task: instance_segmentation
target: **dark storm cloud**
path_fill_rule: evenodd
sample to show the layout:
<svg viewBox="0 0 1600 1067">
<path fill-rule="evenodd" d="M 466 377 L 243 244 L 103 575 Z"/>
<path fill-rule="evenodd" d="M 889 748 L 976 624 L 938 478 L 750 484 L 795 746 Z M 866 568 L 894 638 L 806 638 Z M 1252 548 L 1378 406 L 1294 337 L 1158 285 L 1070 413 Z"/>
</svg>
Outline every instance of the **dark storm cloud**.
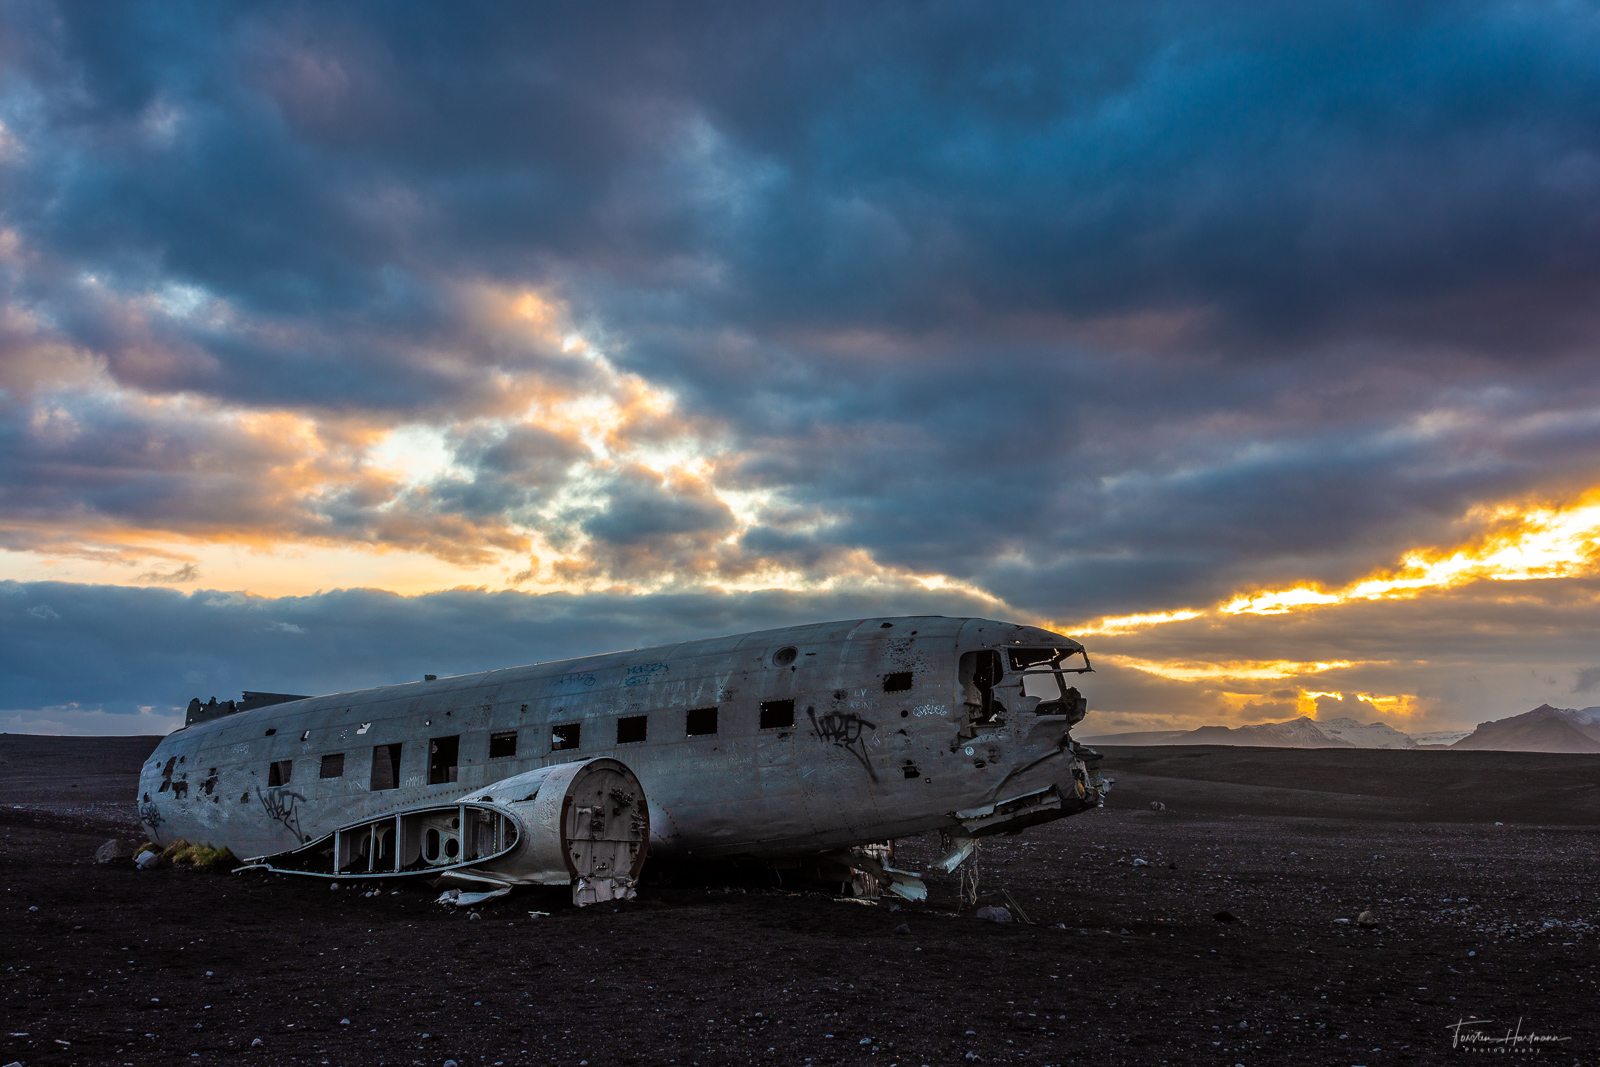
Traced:
<svg viewBox="0 0 1600 1067">
<path fill-rule="evenodd" d="M 463 560 L 519 543 L 518 520 L 560 545 L 590 537 L 589 578 L 742 575 L 765 565 L 814 573 L 858 549 L 888 568 L 958 576 L 1025 610 L 1075 617 L 1208 603 L 1244 586 L 1353 578 L 1415 546 L 1462 536 L 1461 515 L 1480 500 L 1567 495 L 1592 483 L 1600 426 L 1589 354 L 1600 327 L 1600 26 L 1586 8 L 1493 3 L 1236 5 L 507 6 L 19 4 L 7 8 L 0 104 L 6 316 L 0 323 L 0 510 L 48 542 L 51 521 L 205 528 L 265 514 L 283 535 L 415 547 Z M 539 518 L 589 451 L 565 430 L 474 422 L 524 408 L 529 393 L 613 389 L 602 370 L 560 343 L 571 325 L 623 368 L 675 393 L 675 422 L 627 432 L 660 441 L 691 425 L 719 443 L 708 482 L 615 469 L 555 520 Z M 281 481 L 283 438 L 242 437 L 236 426 L 138 412 L 83 385 L 101 366 L 111 382 L 159 397 L 185 393 L 225 407 L 284 409 L 369 428 L 410 420 L 444 426 L 459 474 L 402 490 L 366 478 L 347 439 L 327 444 L 325 482 Z M 567 309 L 532 333 L 507 329 L 494 302 L 532 288 Z M 742 539 L 717 487 L 772 494 Z"/>
<path fill-rule="evenodd" d="M 912 331 L 1001 327 L 1018 316 L 1071 321 L 1192 309 L 1212 318 L 1201 334 L 1285 343 L 1372 333 L 1498 349 L 1587 339 L 1599 262 L 1592 204 L 1600 185 L 1600 75 L 1593 22 L 1579 9 L 1448 3 L 1404 6 L 1313 4 L 1271 12 L 1235 6 L 885 5 L 783 9 L 639 5 L 605 12 L 527 5 L 446 12 L 422 5 L 217 6 L 21 7 L 23 85 L 8 110 L 28 153 L 8 216 L 30 240 L 133 281 L 158 275 L 194 280 L 264 315 L 329 314 L 426 321 L 433 271 L 557 277 L 583 295 L 597 277 L 609 280 L 586 305 L 609 318 L 608 286 L 694 299 L 700 312 L 755 329 L 873 326 Z M 333 384 L 359 393 L 330 366 L 352 356 L 309 352 Z"/>
</svg>

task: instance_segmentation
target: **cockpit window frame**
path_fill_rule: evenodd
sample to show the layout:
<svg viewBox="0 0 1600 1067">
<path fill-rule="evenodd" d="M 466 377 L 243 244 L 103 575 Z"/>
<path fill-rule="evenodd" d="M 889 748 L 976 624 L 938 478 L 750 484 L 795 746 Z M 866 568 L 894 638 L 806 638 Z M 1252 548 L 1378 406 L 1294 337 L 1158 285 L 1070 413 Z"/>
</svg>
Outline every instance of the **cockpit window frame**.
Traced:
<svg viewBox="0 0 1600 1067">
<path fill-rule="evenodd" d="M 1043 652 L 1044 648 L 1007 646 L 1006 653 L 1007 673 L 1016 675 L 1049 673 L 1058 674 L 1075 674 L 1092 673 L 1093 669 L 1086 650 L 1081 647 L 1075 648 L 1052 648 L 1048 650 L 1055 654 L 1047 660 L 1036 659 L 1022 665 L 1018 665 L 1018 653 Z M 1084 665 L 1080 667 L 1067 667 L 1059 665 L 1076 656 L 1082 656 Z M 1038 663 L 1048 663 L 1046 667 L 1038 667 Z"/>
</svg>

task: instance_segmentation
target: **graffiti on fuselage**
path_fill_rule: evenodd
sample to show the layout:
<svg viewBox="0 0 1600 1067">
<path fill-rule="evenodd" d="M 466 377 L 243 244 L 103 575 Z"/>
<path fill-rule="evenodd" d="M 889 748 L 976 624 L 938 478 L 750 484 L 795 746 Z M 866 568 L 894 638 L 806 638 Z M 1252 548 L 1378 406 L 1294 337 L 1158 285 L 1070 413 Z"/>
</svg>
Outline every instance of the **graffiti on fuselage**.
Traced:
<svg viewBox="0 0 1600 1067">
<path fill-rule="evenodd" d="M 150 832 L 154 836 L 158 831 L 161 824 L 164 820 L 157 806 L 151 801 L 147 792 L 144 800 L 140 805 L 138 810 L 140 821 Z"/>
<path fill-rule="evenodd" d="M 265 793 L 257 786 L 256 794 L 268 818 L 280 824 L 293 835 L 297 843 L 308 839 L 302 830 L 297 811 L 297 804 L 304 801 L 304 796 L 294 791 L 278 788 L 269 788 Z"/>
<path fill-rule="evenodd" d="M 864 738 L 864 730 L 877 730 L 876 725 L 851 712 L 829 712 L 818 718 L 813 707 L 807 707 L 807 713 L 813 725 L 813 735 L 822 741 L 845 749 L 855 756 L 866 770 L 874 782 L 878 778 L 869 761 Z"/>
<path fill-rule="evenodd" d="M 670 665 L 664 662 L 651 663 L 627 666 L 625 673 L 624 687 L 644 684 L 667 677 L 670 671 Z"/>
</svg>

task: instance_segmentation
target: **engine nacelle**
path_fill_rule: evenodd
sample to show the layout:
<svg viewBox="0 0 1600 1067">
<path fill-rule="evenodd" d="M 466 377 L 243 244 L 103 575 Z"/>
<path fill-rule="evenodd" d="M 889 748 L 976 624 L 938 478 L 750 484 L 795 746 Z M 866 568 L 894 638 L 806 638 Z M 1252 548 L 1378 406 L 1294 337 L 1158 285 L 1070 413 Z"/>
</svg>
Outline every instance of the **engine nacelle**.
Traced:
<svg viewBox="0 0 1600 1067">
<path fill-rule="evenodd" d="M 409 808 L 352 823 L 292 850 L 252 861 L 250 865 L 278 872 L 364 881 L 429 874 L 440 883 L 490 891 L 517 885 L 571 885 L 576 905 L 632 898 L 646 857 L 650 833 L 648 805 L 639 779 L 620 761 L 602 757 L 538 768 L 477 789 L 453 801 Z"/>
<path fill-rule="evenodd" d="M 495 859 L 460 872 L 464 875 L 481 875 L 506 884 L 573 884 L 574 902 L 580 905 L 615 899 L 632 899 L 646 856 L 650 832 L 648 807 L 642 786 L 630 769 L 619 761 L 603 757 L 540 768 L 503 780 L 462 799 L 490 804 L 513 813 L 522 829 L 515 847 Z"/>
</svg>

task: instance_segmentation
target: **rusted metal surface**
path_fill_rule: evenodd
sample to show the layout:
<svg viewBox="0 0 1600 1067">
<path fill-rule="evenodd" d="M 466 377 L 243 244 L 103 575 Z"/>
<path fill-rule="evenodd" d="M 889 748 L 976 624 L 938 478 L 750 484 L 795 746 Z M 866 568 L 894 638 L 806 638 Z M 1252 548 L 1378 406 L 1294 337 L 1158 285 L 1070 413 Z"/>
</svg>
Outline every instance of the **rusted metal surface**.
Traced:
<svg viewBox="0 0 1600 1067">
<path fill-rule="evenodd" d="M 540 853 L 550 840 L 581 841 L 587 873 L 568 866 L 567 876 L 598 894 L 627 891 L 647 848 L 658 855 L 778 858 L 832 853 L 936 829 L 966 840 L 1062 817 L 1097 806 L 1106 785 L 1069 732 L 1087 706 L 1074 683 L 1089 667 L 1081 646 L 1060 634 L 991 620 L 905 617 L 816 624 L 284 702 L 199 721 L 165 738 L 142 772 L 140 814 L 151 837 L 227 845 L 240 856 L 277 857 L 341 833 L 376 835 L 383 820 L 418 821 L 419 813 L 472 802 L 511 814 L 519 834 L 516 852 L 542 880 L 560 876 L 554 853 Z M 625 876 L 612 808 L 568 795 L 584 766 L 638 792 L 625 824 L 641 845 Z M 593 831 L 536 810 L 547 786 L 574 809 L 588 807 Z M 527 880 L 463 862 L 447 874 Z"/>
</svg>

